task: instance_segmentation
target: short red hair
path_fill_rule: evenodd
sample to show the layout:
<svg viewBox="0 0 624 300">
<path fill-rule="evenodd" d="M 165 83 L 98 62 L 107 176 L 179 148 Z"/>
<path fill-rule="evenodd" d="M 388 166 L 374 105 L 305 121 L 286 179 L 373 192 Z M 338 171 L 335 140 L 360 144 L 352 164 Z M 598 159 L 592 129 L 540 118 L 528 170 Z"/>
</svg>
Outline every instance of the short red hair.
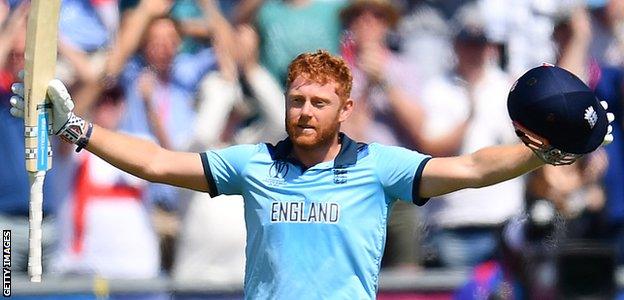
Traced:
<svg viewBox="0 0 624 300">
<path fill-rule="evenodd" d="M 350 96 L 353 78 L 350 69 L 341 57 L 332 55 L 328 52 L 324 50 L 319 50 L 313 53 L 303 53 L 297 56 L 290 64 L 288 68 L 287 87 L 288 89 L 298 76 L 302 76 L 311 81 L 324 85 L 332 81 L 338 84 L 336 94 L 343 100 L 347 100 Z"/>
</svg>

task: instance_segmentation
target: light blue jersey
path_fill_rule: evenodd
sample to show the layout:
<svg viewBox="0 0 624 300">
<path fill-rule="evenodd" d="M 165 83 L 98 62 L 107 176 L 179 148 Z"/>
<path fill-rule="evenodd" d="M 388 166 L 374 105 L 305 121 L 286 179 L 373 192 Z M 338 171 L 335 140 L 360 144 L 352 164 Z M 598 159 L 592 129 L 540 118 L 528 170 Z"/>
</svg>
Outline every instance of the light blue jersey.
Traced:
<svg viewBox="0 0 624 300">
<path fill-rule="evenodd" d="M 244 197 L 245 215 L 247 232 L 245 290 L 246 299 L 375 299 L 380 265 L 385 243 L 387 219 L 395 199 L 403 199 L 422 206 L 427 200 L 418 197 L 421 173 L 429 157 L 403 148 L 372 144 L 358 144 L 341 133 L 341 150 L 334 161 L 321 163 L 307 169 L 290 157 L 292 144 L 288 138 L 274 146 L 265 144 L 235 146 L 200 154 L 212 195 L 239 194 Z"/>
</svg>

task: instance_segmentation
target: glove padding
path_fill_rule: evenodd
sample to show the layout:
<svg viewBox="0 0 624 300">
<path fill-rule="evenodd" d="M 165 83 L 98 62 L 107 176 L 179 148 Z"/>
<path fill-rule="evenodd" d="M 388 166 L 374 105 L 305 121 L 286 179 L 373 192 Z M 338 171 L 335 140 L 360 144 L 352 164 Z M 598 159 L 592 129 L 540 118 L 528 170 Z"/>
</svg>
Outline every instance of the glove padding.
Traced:
<svg viewBox="0 0 624 300">
<path fill-rule="evenodd" d="M 47 95 L 52 105 L 52 133 L 71 143 L 76 144 L 80 138 L 84 136 L 87 128 L 87 122 L 73 113 L 74 103 L 64 84 L 59 79 L 55 79 L 49 82 L 47 90 Z M 14 94 L 10 99 L 11 108 L 10 112 L 14 117 L 24 118 L 24 86 L 22 82 L 12 84 L 11 89 Z"/>
<path fill-rule="evenodd" d="M 555 165 L 568 165 L 574 163 L 579 158 L 584 155 L 578 154 L 568 153 L 553 147 L 544 139 L 529 130 L 514 122 L 514 126 L 516 133 L 526 146 L 530 148 L 541 160 L 548 164 Z M 613 140 L 612 129 L 612 125 L 608 125 L 606 134 L 603 140 L 602 146 L 610 144 Z M 610 124 L 615 118 L 613 113 L 607 112 L 607 119 Z M 605 111 L 608 107 L 607 101 L 601 101 L 600 104 L 604 107 Z"/>
</svg>

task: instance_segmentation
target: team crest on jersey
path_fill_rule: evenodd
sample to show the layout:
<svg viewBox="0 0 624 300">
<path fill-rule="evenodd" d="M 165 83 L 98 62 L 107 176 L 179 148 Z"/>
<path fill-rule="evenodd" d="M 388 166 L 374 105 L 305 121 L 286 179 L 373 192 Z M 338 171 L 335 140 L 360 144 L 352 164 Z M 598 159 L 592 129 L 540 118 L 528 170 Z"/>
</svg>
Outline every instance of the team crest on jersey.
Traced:
<svg viewBox="0 0 624 300">
<path fill-rule="evenodd" d="M 334 183 L 337 184 L 343 184 L 347 182 L 347 173 L 348 173 L 347 169 L 337 168 L 333 170 L 334 176 Z"/>
<path fill-rule="evenodd" d="M 589 106 L 585 111 L 584 118 L 588 123 L 591 129 L 594 127 L 597 121 L 597 113 L 592 106 Z"/>
<path fill-rule="evenodd" d="M 269 176 L 264 180 L 268 185 L 275 186 L 280 186 L 285 184 L 285 179 L 288 174 L 289 170 L 289 166 L 287 162 L 281 161 L 279 160 L 274 162 L 269 169 Z"/>
</svg>

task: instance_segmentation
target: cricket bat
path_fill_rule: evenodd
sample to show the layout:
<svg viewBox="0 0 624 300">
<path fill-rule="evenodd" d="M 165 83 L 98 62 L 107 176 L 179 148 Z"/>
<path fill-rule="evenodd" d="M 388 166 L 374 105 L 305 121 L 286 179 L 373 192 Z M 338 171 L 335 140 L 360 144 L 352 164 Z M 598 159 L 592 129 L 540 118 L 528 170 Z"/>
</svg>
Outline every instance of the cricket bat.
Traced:
<svg viewBox="0 0 624 300">
<path fill-rule="evenodd" d="M 46 98 L 48 82 L 54 78 L 57 53 L 57 32 L 60 4 L 60 0 L 32 0 L 28 19 L 25 58 L 24 89 L 25 103 L 25 148 L 26 168 L 29 174 L 30 184 L 29 227 L 29 246 L 28 271 L 31 282 L 41 282 L 42 266 L 42 251 L 41 242 L 42 238 L 43 198 L 43 184 L 46 172 L 52 165 L 52 153 L 48 135 L 51 130 L 51 106 Z"/>
</svg>

